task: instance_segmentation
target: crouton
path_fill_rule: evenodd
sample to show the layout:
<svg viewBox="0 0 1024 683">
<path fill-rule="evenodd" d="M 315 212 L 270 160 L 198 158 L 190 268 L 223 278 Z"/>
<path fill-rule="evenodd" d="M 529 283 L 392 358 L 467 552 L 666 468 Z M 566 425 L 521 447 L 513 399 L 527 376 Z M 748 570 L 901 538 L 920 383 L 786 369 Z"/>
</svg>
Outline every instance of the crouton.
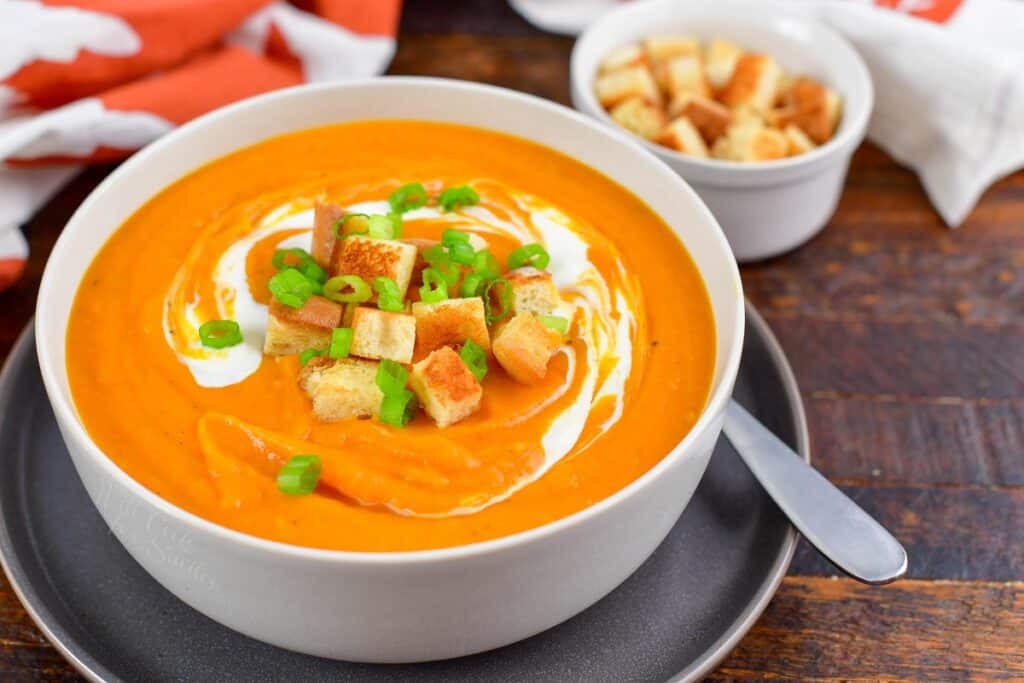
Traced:
<svg viewBox="0 0 1024 683">
<path fill-rule="evenodd" d="M 300 372 L 298 377 L 299 385 L 311 397 L 314 415 L 321 421 L 330 422 L 352 418 L 377 416 L 384 396 L 376 384 L 377 362 L 351 358 L 339 359 L 313 358 Z"/>
<path fill-rule="evenodd" d="M 797 126 L 790 124 L 783 131 L 788 143 L 787 156 L 794 156 L 808 152 L 814 149 L 817 145 Z"/>
<path fill-rule="evenodd" d="M 410 363 L 413 355 L 416 329 L 416 320 L 412 315 L 384 311 L 371 307 L 360 306 L 354 310 L 351 322 L 353 333 L 350 351 L 352 355 L 374 359 L 386 358 L 402 363 Z"/>
<path fill-rule="evenodd" d="M 312 236 L 311 254 L 316 263 L 326 270 L 330 268 L 334 261 L 334 257 L 337 240 L 334 227 L 335 223 L 344 215 L 342 207 L 332 204 L 318 203 L 314 207 L 314 226 Z"/>
<path fill-rule="evenodd" d="M 784 158 L 787 154 L 789 143 L 785 135 L 779 130 L 764 127 L 762 124 L 752 121 L 732 125 L 725 135 L 718 139 L 712 149 L 713 157 L 737 161 L 764 161 Z"/>
<path fill-rule="evenodd" d="M 706 75 L 712 87 L 716 90 L 720 90 L 728 84 L 732 77 L 736 65 L 743 52 L 736 44 L 716 37 L 708 46 L 704 54 L 705 70 Z"/>
<path fill-rule="evenodd" d="M 503 326 L 496 334 L 493 346 L 494 355 L 498 362 L 513 379 L 525 384 L 534 384 L 544 379 L 550 359 L 562 343 L 562 335 L 544 325 L 534 315 L 522 313 L 515 316 Z"/>
<path fill-rule="evenodd" d="M 277 356 L 298 354 L 308 349 L 324 349 L 329 345 L 333 328 L 340 326 L 343 312 L 341 305 L 319 296 L 310 296 L 300 309 L 291 308 L 272 298 L 268 308 L 268 319 L 263 350 L 264 354 Z"/>
<path fill-rule="evenodd" d="M 531 313 L 535 315 L 545 315 L 550 314 L 561 304 L 561 299 L 551 273 L 530 267 L 524 267 L 507 272 L 504 276 L 511 288 L 511 309 L 513 314 L 524 313 Z"/>
<path fill-rule="evenodd" d="M 646 139 L 652 139 L 659 134 L 667 121 L 665 114 L 659 107 L 651 104 L 640 98 L 632 98 L 619 104 L 611 110 L 610 115 L 620 126 Z"/>
<path fill-rule="evenodd" d="M 487 328 L 485 310 L 483 300 L 478 297 L 450 299 L 436 303 L 415 302 L 412 306 L 412 313 L 416 321 L 415 357 L 422 357 L 440 347 L 450 345 L 460 345 L 468 339 L 472 339 L 486 351 L 490 349 L 490 336 Z"/>
<path fill-rule="evenodd" d="M 682 93 L 692 93 L 706 97 L 711 95 L 710 87 L 704 73 L 702 62 L 698 55 L 687 55 L 673 58 L 664 64 L 664 88 L 671 96 L 676 96 Z"/>
<path fill-rule="evenodd" d="M 698 130 L 688 118 L 681 116 L 672 121 L 661 133 L 657 138 L 657 142 L 684 154 L 701 158 L 708 158 L 708 148 Z"/>
<path fill-rule="evenodd" d="M 782 99 L 782 108 L 773 112 L 773 120 L 781 129 L 792 123 L 803 130 L 811 140 L 821 145 L 832 137 L 839 120 L 841 104 L 838 94 L 810 78 L 800 77 L 795 80 Z"/>
<path fill-rule="evenodd" d="M 440 428 L 446 427 L 467 417 L 478 409 L 483 393 L 482 387 L 468 367 L 451 347 L 443 346 L 433 351 L 425 358 L 414 365 L 410 377 L 410 386 L 424 409 Z"/>
<path fill-rule="evenodd" d="M 651 36 L 643 40 L 643 46 L 650 59 L 656 62 L 665 61 L 675 57 L 695 55 L 699 54 L 700 46 L 698 39 L 688 36 L 681 36 L 664 35 L 660 36 Z"/>
<path fill-rule="evenodd" d="M 696 128 L 707 143 L 712 144 L 728 129 L 732 122 L 733 116 L 729 109 L 714 100 L 691 93 L 683 92 L 674 98 L 670 104 L 669 113 L 671 117 L 685 116 Z"/>
<path fill-rule="evenodd" d="M 637 44 L 630 44 L 617 47 L 609 51 L 601 62 L 599 68 L 599 72 L 603 74 L 613 72 L 625 68 L 644 65 L 647 61 L 647 57 L 643 50 Z"/>
<path fill-rule="evenodd" d="M 777 85 L 782 70 L 771 56 L 760 54 L 745 54 L 737 61 L 731 78 L 720 94 L 720 100 L 728 106 L 750 105 L 759 110 L 765 111 L 771 108 L 775 102 Z"/>
<path fill-rule="evenodd" d="M 604 108 L 611 109 L 623 101 L 633 98 L 637 98 L 655 104 L 659 103 L 661 98 L 659 90 L 650 71 L 644 66 L 636 66 L 618 70 L 598 77 L 595 84 L 596 96 Z"/>
<path fill-rule="evenodd" d="M 404 299 L 415 267 L 418 252 L 416 246 L 396 240 L 381 240 L 358 236 L 352 236 L 345 239 L 338 250 L 334 273 L 356 275 L 371 284 L 375 277 L 387 277 L 393 280 L 398 286 L 400 297 Z"/>
</svg>

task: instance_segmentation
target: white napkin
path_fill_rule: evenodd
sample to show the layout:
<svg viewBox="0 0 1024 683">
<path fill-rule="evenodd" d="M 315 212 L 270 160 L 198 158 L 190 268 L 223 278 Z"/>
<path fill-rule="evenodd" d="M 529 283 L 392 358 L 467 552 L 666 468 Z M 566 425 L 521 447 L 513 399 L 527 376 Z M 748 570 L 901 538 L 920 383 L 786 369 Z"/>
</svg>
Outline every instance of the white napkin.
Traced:
<svg viewBox="0 0 1024 683">
<path fill-rule="evenodd" d="M 1010 0 L 877 0 L 878 7 L 870 0 L 786 0 L 785 10 L 822 22 L 845 36 L 863 56 L 875 83 L 876 101 L 867 136 L 896 159 L 915 170 L 938 213 L 953 228 L 965 220 L 984 190 L 997 179 L 1024 166 L 1024 1 Z M 513 7 L 531 22 L 544 29 L 562 33 L 579 33 L 593 19 L 620 4 L 615 0 L 509 0 Z"/>
</svg>

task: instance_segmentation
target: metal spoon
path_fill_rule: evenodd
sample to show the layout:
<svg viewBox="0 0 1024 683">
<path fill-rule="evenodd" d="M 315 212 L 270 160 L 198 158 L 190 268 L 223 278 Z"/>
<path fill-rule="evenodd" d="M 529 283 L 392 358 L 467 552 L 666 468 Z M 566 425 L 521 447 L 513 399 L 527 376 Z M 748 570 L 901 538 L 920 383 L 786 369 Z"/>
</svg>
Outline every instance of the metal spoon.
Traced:
<svg viewBox="0 0 1024 683">
<path fill-rule="evenodd" d="M 723 431 L 760 483 L 793 524 L 813 546 L 838 567 L 854 578 L 869 584 L 884 584 L 902 577 L 907 570 L 908 558 L 903 546 L 883 527 L 854 502 L 820 474 L 734 400 L 727 406 Z"/>
</svg>

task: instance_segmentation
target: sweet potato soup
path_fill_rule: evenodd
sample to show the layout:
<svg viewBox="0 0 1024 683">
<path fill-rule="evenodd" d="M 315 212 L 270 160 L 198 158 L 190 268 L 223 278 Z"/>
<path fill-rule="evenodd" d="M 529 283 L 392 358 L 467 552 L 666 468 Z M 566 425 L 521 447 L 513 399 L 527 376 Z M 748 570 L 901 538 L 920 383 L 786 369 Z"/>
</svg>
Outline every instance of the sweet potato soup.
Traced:
<svg viewBox="0 0 1024 683">
<path fill-rule="evenodd" d="M 659 217 L 626 189 L 566 156 L 518 138 L 469 127 L 413 121 L 371 121 L 312 129 L 271 139 L 208 164 L 159 193 L 120 226 L 92 263 L 76 294 L 68 331 L 68 371 L 77 411 L 94 441 L 123 471 L 166 500 L 211 521 L 256 536 L 298 545 L 358 551 L 397 551 L 461 545 L 530 529 L 581 510 L 624 487 L 662 459 L 692 428 L 708 397 L 715 361 L 714 320 L 703 281 L 683 246 Z"/>
</svg>

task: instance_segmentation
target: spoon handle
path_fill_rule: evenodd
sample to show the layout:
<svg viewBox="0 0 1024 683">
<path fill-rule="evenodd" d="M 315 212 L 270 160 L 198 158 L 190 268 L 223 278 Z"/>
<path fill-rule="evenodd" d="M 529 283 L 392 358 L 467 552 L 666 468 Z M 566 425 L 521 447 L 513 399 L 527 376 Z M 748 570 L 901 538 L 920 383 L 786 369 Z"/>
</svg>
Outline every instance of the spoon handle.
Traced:
<svg viewBox="0 0 1024 683">
<path fill-rule="evenodd" d="M 727 407 L 723 431 L 760 483 L 806 539 L 838 567 L 854 578 L 869 584 L 884 584 L 900 578 L 907 570 L 907 554 L 899 542 L 883 527 L 854 502 L 815 470 L 733 399 Z"/>
</svg>

